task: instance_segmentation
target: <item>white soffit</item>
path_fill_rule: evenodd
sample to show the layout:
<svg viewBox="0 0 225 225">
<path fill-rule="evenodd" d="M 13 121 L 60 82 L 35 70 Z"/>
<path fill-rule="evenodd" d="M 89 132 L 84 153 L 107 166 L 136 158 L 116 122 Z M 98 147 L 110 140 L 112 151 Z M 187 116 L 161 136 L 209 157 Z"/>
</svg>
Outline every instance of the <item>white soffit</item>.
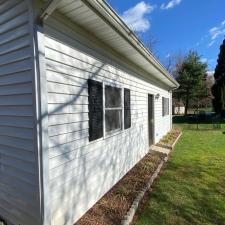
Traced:
<svg viewBox="0 0 225 225">
<path fill-rule="evenodd" d="M 173 79 L 163 66 L 155 59 L 151 53 L 146 50 L 141 42 L 137 38 L 122 21 L 114 11 L 104 1 L 100 0 L 61 0 L 57 6 L 57 10 L 68 18 L 75 23 L 79 25 L 92 33 L 99 39 L 111 47 L 129 60 L 133 63 L 140 67 L 152 76 L 153 76 L 172 88 L 176 88 L 180 85 Z"/>
</svg>

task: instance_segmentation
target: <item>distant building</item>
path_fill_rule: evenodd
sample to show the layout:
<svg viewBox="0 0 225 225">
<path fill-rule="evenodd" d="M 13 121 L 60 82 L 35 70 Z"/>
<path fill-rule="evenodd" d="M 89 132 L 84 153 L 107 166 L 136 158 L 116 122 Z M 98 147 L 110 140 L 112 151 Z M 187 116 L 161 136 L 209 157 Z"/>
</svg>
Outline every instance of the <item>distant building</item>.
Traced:
<svg viewBox="0 0 225 225">
<path fill-rule="evenodd" d="M 182 101 L 178 101 L 177 99 L 173 99 L 172 106 L 172 111 L 173 115 L 181 115 L 185 113 L 185 107 Z"/>
<path fill-rule="evenodd" d="M 214 71 L 209 71 L 208 70 L 206 79 L 208 88 L 210 88 L 211 90 L 211 88 L 215 82 L 214 73 Z"/>
</svg>

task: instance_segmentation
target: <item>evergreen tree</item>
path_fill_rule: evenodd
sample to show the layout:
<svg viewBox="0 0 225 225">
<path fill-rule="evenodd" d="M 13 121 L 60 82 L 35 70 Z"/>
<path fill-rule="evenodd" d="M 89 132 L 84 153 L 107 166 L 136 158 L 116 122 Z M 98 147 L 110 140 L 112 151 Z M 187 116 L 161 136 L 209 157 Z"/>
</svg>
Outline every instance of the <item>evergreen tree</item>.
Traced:
<svg viewBox="0 0 225 225">
<path fill-rule="evenodd" d="M 215 81 L 215 83 L 212 88 L 212 93 L 214 97 L 213 101 L 213 105 L 216 112 L 225 115 L 225 38 L 223 42 L 223 43 L 220 47 L 220 51 L 217 62 L 217 66 L 216 66 L 214 75 Z"/>
<path fill-rule="evenodd" d="M 175 91 L 175 97 L 180 100 L 182 100 L 185 106 L 185 115 L 187 115 L 187 113 L 190 103 L 190 101 L 195 101 L 198 106 L 198 104 L 199 100 L 209 95 L 206 83 L 207 64 L 201 62 L 201 59 L 197 52 L 193 51 L 190 51 L 189 53 L 184 59 L 181 64 L 177 65 L 176 74 L 177 72 L 177 81 L 178 81 L 180 85 L 179 89 Z"/>
</svg>

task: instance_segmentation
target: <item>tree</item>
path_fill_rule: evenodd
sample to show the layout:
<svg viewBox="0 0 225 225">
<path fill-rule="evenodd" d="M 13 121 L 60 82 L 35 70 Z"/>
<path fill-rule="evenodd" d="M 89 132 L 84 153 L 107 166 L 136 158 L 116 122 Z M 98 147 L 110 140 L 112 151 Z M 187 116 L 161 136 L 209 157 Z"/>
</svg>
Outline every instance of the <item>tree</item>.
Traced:
<svg viewBox="0 0 225 225">
<path fill-rule="evenodd" d="M 213 101 L 213 105 L 216 112 L 221 114 L 224 115 L 225 115 L 225 38 L 223 42 L 223 43 L 220 47 L 220 51 L 217 62 L 217 66 L 216 66 L 214 75 L 215 81 L 215 83 L 212 88 L 212 93 L 214 97 Z"/>
<path fill-rule="evenodd" d="M 206 83 L 207 64 L 201 62 L 201 59 L 197 52 L 193 51 L 190 51 L 181 64 L 177 65 L 176 71 L 177 77 L 178 78 L 176 78 L 180 85 L 179 90 L 178 88 L 175 92 L 175 96 L 178 100 L 182 100 L 185 106 L 185 114 L 186 116 L 189 108 L 190 102 L 191 101 L 195 101 L 198 106 L 200 101 L 200 100 L 205 97 L 209 95 Z"/>
<path fill-rule="evenodd" d="M 157 47 L 158 43 L 158 41 L 153 34 L 150 33 L 146 39 L 144 43 L 145 47 L 147 48 L 149 52 L 153 54 L 155 58 L 159 59 Z M 141 39 L 140 33 L 133 31 L 136 36 L 140 39 Z"/>
<path fill-rule="evenodd" d="M 183 55 L 182 51 L 178 51 L 178 52 L 171 54 L 169 54 L 166 58 L 163 63 L 165 67 L 174 78 L 178 77 L 177 76 L 177 67 L 182 64 L 182 63 L 184 59 L 184 53 Z"/>
<path fill-rule="evenodd" d="M 158 58 L 158 54 L 157 47 L 158 42 L 156 38 L 151 34 L 149 34 L 146 42 L 145 45 L 150 52 L 157 58 Z"/>
</svg>

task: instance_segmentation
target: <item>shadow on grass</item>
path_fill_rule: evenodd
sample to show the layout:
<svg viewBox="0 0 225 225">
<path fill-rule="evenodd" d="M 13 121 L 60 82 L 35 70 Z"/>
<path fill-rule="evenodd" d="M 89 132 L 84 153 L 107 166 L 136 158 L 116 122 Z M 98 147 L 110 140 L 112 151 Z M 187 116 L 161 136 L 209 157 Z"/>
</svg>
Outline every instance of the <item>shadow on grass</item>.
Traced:
<svg viewBox="0 0 225 225">
<path fill-rule="evenodd" d="M 196 123 L 201 124 L 212 124 L 214 121 L 213 116 L 206 116 L 197 118 L 197 116 L 193 114 L 189 114 L 191 115 L 183 116 L 174 116 L 173 119 L 173 123 L 178 124 L 198 124 Z M 217 121 L 221 123 L 222 123 L 222 120 Z"/>
<path fill-rule="evenodd" d="M 223 212 L 225 194 L 223 188 L 223 180 L 214 179 L 216 173 L 218 179 L 219 179 L 217 167 L 214 161 L 212 162 L 213 166 L 203 163 L 197 160 L 194 164 L 190 163 L 184 164 L 170 162 L 166 170 L 161 175 L 161 179 L 154 184 L 153 189 L 158 190 L 151 193 L 151 201 L 146 204 L 141 210 L 142 217 L 137 221 L 136 225 L 153 225 L 165 224 L 169 225 L 173 224 L 186 225 L 198 224 L 199 225 L 224 225 L 225 216 Z"/>
<path fill-rule="evenodd" d="M 172 155 L 164 170 L 161 172 L 160 177 L 152 187 L 153 191 L 150 195 L 149 200 L 147 200 L 139 214 L 140 216 L 134 225 L 220 225 L 225 225 L 225 193 L 224 186 L 225 180 L 224 176 L 225 172 L 224 166 L 225 160 L 225 153 L 224 149 L 225 143 L 223 132 L 222 130 L 205 132 L 187 131 L 185 130 Z M 184 123 L 176 124 L 181 126 L 186 125 L 184 121 L 182 122 Z M 185 118 L 180 117 L 181 122 Z"/>
<path fill-rule="evenodd" d="M 185 116 L 174 116 L 173 118 L 173 122 L 174 126 L 182 129 L 189 130 L 204 130 L 208 131 L 209 130 L 219 130 L 225 128 L 225 120 L 217 117 L 212 113 L 208 115 L 196 115 L 192 114 Z"/>
</svg>

